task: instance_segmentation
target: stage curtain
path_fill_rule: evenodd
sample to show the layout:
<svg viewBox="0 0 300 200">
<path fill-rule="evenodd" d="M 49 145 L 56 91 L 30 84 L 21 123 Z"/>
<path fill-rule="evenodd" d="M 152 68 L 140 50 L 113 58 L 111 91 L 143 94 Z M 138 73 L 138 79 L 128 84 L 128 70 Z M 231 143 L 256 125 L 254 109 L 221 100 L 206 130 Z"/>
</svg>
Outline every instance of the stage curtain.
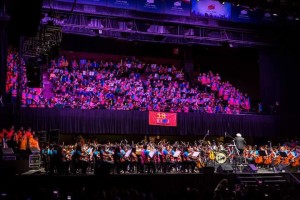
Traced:
<svg viewBox="0 0 300 200">
<path fill-rule="evenodd" d="M 188 135 L 192 136 L 197 135 L 204 135 L 209 131 L 211 135 L 221 136 L 226 132 L 231 134 L 239 132 L 248 137 L 255 136 L 272 136 L 279 135 L 280 127 L 280 117 L 272 115 L 235 115 L 217 114 L 195 113 L 178 113 L 177 120 L 177 127 L 169 127 L 153 126 L 149 125 L 148 116 L 148 112 L 132 111 L 91 110 L 69 109 L 61 109 L 55 108 L 51 109 L 35 108 L 21 108 L 20 113 L 20 124 L 25 128 L 29 126 L 35 130 L 40 131 L 44 130 L 59 129 L 61 133 L 100 134 L 127 134 L 150 135 Z"/>
</svg>

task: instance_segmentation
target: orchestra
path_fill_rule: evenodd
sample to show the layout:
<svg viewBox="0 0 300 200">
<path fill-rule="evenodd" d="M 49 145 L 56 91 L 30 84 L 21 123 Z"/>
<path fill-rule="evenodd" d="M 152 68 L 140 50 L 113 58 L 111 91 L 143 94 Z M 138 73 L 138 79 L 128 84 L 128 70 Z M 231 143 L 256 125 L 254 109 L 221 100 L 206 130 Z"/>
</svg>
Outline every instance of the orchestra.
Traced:
<svg viewBox="0 0 300 200">
<path fill-rule="evenodd" d="M 172 146 L 169 142 L 163 141 L 156 143 L 144 141 L 134 144 L 129 144 L 122 141 L 121 143 L 109 143 L 105 144 L 91 143 L 85 143 L 79 142 L 74 145 L 52 146 L 47 146 L 41 150 L 42 155 L 45 165 L 45 169 L 52 173 L 56 170 L 60 173 L 67 174 L 84 174 L 88 172 L 92 172 L 100 165 L 104 164 L 110 168 L 110 173 L 114 174 L 137 173 L 192 173 L 201 172 L 202 168 L 209 166 L 226 163 L 235 165 L 237 161 L 242 163 L 237 164 L 254 164 L 259 168 L 270 169 L 279 165 L 283 165 L 298 168 L 300 164 L 300 147 L 290 147 L 285 145 L 275 146 L 262 145 L 258 147 L 249 145 L 245 146 L 241 154 L 236 153 L 234 144 L 213 143 L 209 141 L 195 141 L 193 144 L 176 141 Z"/>
</svg>

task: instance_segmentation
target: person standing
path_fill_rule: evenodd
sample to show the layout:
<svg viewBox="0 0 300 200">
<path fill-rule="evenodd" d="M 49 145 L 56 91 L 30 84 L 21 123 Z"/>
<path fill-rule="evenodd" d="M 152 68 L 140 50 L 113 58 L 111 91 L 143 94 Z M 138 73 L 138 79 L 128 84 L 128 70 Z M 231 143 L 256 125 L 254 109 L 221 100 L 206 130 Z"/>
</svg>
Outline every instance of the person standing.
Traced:
<svg viewBox="0 0 300 200">
<path fill-rule="evenodd" d="M 242 154 L 246 145 L 246 141 L 245 140 L 240 133 L 237 133 L 235 138 L 234 139 L 236 147 L 239 152 L 238 151 L 239 155 L 243 155 Z"/>
</svg>

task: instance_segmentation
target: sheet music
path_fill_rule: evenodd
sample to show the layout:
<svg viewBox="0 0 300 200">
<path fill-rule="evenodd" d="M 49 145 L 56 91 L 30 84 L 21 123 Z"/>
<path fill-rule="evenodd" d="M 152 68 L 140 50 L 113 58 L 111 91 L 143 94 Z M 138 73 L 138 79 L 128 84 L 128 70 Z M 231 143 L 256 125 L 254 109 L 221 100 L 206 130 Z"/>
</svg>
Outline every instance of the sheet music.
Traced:
<svg viewBox="0 0 300 200">
<path fill-rule="evenodd" d="M 150 158 L 152 158 L 154 156 L 155 152 L 154 150 L 152 151 L 150 151 L 149 154 Z"/>
<path fill-rule="evenodd" d="M 129 157 L 132 151 L 133 150 L 128 150 L 125 155 L 125 157 Z"/>
<path fill-rule="evenodd" d="M 176 151 L 173 156 L 174 157 L 178 157 L 180 155 L 181 151 Z"/>
<path fill-rule="evenodd" d="M 200 153 L 201 152 L 193 152 L 192 157 L 198 157 Z"/>
</svg>

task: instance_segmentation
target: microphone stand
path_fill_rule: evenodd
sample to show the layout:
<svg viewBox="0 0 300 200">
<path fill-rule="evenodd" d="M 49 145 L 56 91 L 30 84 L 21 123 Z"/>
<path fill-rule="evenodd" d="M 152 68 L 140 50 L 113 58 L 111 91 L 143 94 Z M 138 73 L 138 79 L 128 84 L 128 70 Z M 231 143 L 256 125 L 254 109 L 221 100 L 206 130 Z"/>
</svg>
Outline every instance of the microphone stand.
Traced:
<svg viewBox="0 0 300 200">
<path fill-rule="evenodd" d="M 237 172 L 237 163 L 238 163 L 237 159 L 241 160 L 240 159 L 240 156 L 239 151 L 236 146 L 235 141 L 233 138 L 232 143 L 233 141 L 233 147 L 234 147 L 237 154 L 237 157 L 234 161 L 235 171 L 235 175 Z"/>
<path fill-rule="evenodd" d="M 234 161 L 234 163 L 233 163 L 235 167 L 235 173 L 237 173 L 237 159 L 241 160 L 240 159 L 240 155 L 239 150 L 238 150 L 236 145 L 235 142 L 235 138 L 230 135 L 230 134 L 225 132 L 225 136 L 227 136 L 231 138 L 232 140 L 234 149 L 236 153 L 237 157 Z"/>
</svg>

